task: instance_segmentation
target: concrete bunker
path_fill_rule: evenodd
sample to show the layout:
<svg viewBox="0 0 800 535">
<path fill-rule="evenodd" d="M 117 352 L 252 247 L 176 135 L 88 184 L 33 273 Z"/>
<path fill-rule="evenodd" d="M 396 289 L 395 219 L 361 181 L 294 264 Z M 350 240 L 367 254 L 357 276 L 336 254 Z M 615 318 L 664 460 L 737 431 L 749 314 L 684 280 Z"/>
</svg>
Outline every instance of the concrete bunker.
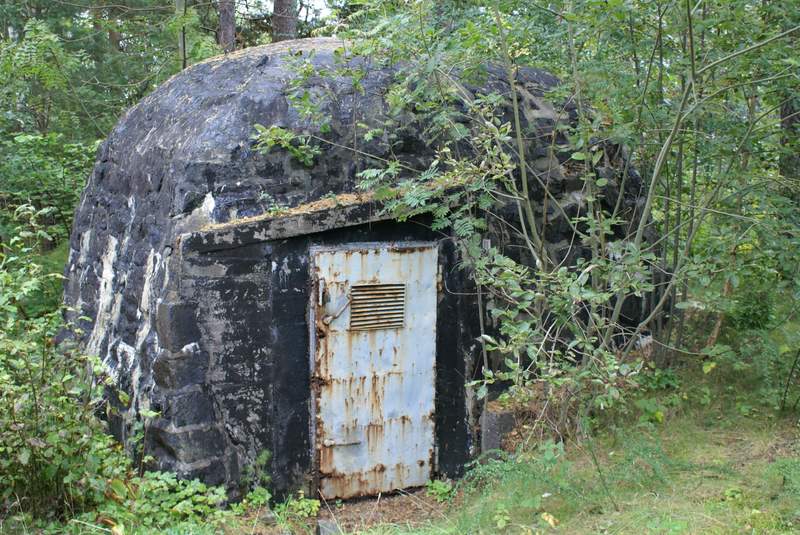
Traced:
<svg viewBox="0 0 800 535">
<path fill-rule="evenodd" d="M 157 364 L 175 369 L 176 361 L 198 359 L 193 344 L 202 339 L 207 351 L 224 356 L 232 395 L 216 393 L 226 433 L 257 440 L 272 452 L 272 483 L 280 490 L 307 486 L 329 498 L 344 498 L 423 485 L 435 474 L 460 475 L 464 464 L 475 454 L 465 379 L 472 376 L 479 328 L 464 272 L 456 269 L 456 251 L 452 243 L 417 223 L 399 224 L 390 220 L 374 201 L 349 198 L 352 204 L 263 219 L 229 223 L 183 235 L 175 256 L 184 268 L 172 301 L 162 301 L 157 315 L 164 320 L 159 336 L 169 342 L 178 359 Z M 154 454 L 173 439 L 172 428 L 153 426 Z M 161 413 L 168 417 L 187 408 L 167 399 Z M 210 354 L 201 356 L 211 369 L 220 367 Z M 239 389 L 259 393 L 242 401 Z M 213 426 L 207 432 L 214 438 L 218 433 Z"/>
<path fill-rule="evenodd" d="M 324 145 L 309 167 L 279 149 L 263 155 L 254 149 L 253 128 L 256 123 L 300 131 L 314 128 L 289 105 L 294 63 L 299 56 L 329 73 L 342 58 L 340 40 L 311 39 L 257 47 L 195 65 L 160 86 L 122 118 L 102 147 L 75 218 L 66 272 L 65 297 L 71 320 L 82 327 L 82 346 L 102 359 L 113 379 L 111 429 L 120 440 L 131 446 L 144 410 L 152 412 L 142 446 L 158 468 L 228 487 L 235 495 L 246 473 L 264 451 L 271 452 L 270 482 L 277 493 L 300 489 L 329 498 L 356 496 L 423 484 L 434 475 L 461 476 L 464 464 L 477 453 L 477 411 L 465 383 L 480 375 L 477 306 L 468 273 L 458 268 L 457 249 L 448 232 L 432 231 L 423 216 L 404 222 L 392 221 L 369 196 L 356 193 L 357 173 L 368 164 L 362 154 L 398 158 L 424 170 L 435 154 L 435 145 L 424 141 L 425 120 L 408 112 L 391 132 L 360 144 L 357 152 L 341 143 Z M 557 111 L 542 95 L 558 81 L 543 71 L 521 68 L 517 74 L 530 153 L 535 170 L 549 185 L 561 209 L 547 208 L 551 231 L 546 244 L 556 258 L 580 256 L 564 218 L 577 216 L 585 205 L 581 180 L 568 172 L 565 155 L 553 151 L 557 123 L 575 118 L 569 103 Z M 395 74 L 392 68 L 352 58 L 364 72 L 360 88 L 334 76 L 313 76 L 304 82 L 310 91 L 329 94 L 329 131 L 316 134 L 335 140 L 351 139 L 355 123 L 379 124 L 387 113 L 386 95 Z M 624 186 L 621 217 L 635 218 L 640 180 L 616 147 L 607 147 L 610 165 L 602 169 L 613 197 Z M 466 92 L 509 94 L 504 71 L 488 67 L 481 85 L 463 84 Z M 542 199 L 543 191 L 532 186 L 531 195 Z M 507 240 L 500 232 L 492 239 Z"/>
</svg>

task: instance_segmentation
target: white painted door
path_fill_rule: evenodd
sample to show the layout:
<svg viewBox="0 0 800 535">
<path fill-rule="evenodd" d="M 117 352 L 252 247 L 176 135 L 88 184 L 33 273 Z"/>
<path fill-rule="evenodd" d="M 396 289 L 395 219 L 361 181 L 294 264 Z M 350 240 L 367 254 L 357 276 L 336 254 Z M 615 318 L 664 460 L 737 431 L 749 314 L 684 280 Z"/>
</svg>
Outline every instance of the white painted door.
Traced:
<svg viewBox="0 0 800 535">
<path fill-rule="evenodd" d="M 316 334 L 314 344 L 313 381 L 316 403 L 315 445 L 319 462 L 320 491 L 325 498 L 346 498 L 423 485 L 430 479 L 434 452 L 435 333 L 436 324 L 438 256 L 436 246 L 429 244 L 392 245 L 354 244 L 345 248 L 312 250 L 315 284 L 312 307 Z"/>
</svg>

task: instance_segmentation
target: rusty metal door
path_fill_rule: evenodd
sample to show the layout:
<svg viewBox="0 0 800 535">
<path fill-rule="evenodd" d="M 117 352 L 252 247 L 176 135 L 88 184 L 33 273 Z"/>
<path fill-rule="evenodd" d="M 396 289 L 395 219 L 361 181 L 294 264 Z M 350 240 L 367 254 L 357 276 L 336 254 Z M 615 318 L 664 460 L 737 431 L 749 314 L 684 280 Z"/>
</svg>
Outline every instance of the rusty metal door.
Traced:
<svg viewBox="0 0 800 535">
<path fill-rule="evenodd" d="M 430 479 L 434 455 L 435 332 L 436 324 L 438 256 L 436 245 L 426 243 L 401 245 L 357 244 L 339 248 L 312 248 L 314 283 L 311 309 L 315 335 L 313 339 L 312 388 L 315 398 L 315 445 L 319 467 L 319 489 L 324 498 L 346 498 L 423 485 Z"/>
</svg>

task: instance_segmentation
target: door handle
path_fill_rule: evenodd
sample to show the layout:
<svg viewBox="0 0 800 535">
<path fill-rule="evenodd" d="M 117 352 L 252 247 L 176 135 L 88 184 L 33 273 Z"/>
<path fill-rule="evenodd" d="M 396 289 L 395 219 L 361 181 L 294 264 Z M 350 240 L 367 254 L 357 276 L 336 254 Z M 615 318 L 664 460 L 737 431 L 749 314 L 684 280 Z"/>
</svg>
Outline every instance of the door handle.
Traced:
<svg viewBox="0 0 800 535">
<path fill-rule="evenodd" d="M 325 439 L 323 442 L 323 446 L 326 447 L 345 446 L 361 444 L 363 442 L 359 440 L 356 441 L 342 442 L 337 442 L 332 439 Z"/>
</svg>

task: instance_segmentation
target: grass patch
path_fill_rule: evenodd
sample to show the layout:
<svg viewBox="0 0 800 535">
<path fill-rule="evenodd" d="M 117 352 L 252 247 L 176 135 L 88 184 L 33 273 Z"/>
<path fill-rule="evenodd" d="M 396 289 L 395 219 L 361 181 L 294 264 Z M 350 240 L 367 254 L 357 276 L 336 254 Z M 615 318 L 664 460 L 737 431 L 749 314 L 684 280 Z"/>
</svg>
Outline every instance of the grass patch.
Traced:
<svg viewBox="0 0 800 535">
<path fill-rule="evenodd" d="M 637 423 L 612 429 L 592 441 L 609 492 L 605 492 L 586 442 L 568 444 L 566 448 L 548 442 L 533 451 L 476 464 L 458 486 L 459 493 L 444 520 L 411 529 L 396 525 L 377 526 L 366 532 L 372 535 L 407 534 L 443 535 L 513 533 L 662 533 L 666 534 L 703 533 L 719 534 L 736 533 L 796 533 L 800 528 L 800 447 L 796 417 L 783 417 L 762 408 L 747 416 L 737 411 L 734 400 L 741 398 L 741 393 L 714 396 L 715 401 L 704 406 L 688 402 L 671 410 L 662 423 Z"/>
</svg>

